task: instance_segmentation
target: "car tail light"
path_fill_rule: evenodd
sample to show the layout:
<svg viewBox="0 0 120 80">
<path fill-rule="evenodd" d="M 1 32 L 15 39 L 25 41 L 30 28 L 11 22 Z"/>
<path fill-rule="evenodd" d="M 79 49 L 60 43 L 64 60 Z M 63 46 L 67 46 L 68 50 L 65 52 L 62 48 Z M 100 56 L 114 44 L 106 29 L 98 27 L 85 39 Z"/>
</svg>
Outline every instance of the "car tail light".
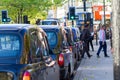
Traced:
<svg viewBox="0 0 120 80">
<path fill-rule="evenodd" d="M 31 77 L 29 72 L 27 71 L 25 71 L 23 75 L 23 80 L 31 80 Z"/>
<path fill-rule="evenodd" d="M 72 46 L 69 47 L 69 48 L 72 53 Z"/>
<path fill-rule="evenodd" d="M 63 54 L 60 54 L 58 60 L 58 62 L 59 66 L 63 66 L 64 64 L 64 58 Z"/>
</svg>

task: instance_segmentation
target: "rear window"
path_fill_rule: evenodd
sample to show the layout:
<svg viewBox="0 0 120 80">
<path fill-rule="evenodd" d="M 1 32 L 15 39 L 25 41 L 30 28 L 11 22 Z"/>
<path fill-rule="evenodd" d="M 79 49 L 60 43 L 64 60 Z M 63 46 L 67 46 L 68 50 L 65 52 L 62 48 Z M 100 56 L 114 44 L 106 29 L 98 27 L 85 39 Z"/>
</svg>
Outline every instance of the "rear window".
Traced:
<svg viewBox="0 0 120 80">
<path fill-rule="evenodd" d="M 18 35 L 8 34 L 0 34 L 0 57 L 13 57 L 17 56 L 18 53 L 20 53 L 21 46 L 20 48 L 21 44 L 20 41 L 20 37 Z"/>
<path fill-rule="evenodd" d="M 57 34 L 54 32 L 48 32 L 50 31 L 46 32 L 48 40 L 48 42 L 51 48 L 52 46 L 52 48 L 55 47 L 57 44 Z"/>
<path fill-rule="evenodd" d="M 42 21 L 42 25 L 57 25 L 57 22 L 55 21 Z"/>
</svg>

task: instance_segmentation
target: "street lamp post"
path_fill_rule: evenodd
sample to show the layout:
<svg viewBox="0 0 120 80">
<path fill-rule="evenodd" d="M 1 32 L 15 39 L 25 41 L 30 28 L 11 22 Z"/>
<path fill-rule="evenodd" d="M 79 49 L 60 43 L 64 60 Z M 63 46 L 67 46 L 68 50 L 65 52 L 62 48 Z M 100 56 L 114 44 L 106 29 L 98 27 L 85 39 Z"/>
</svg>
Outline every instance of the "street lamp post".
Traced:
<svg viewBox="0 0 120 80">
<path fill-rule="evenodd" d="M 86 11 L 86 0 L 83 0 L 84 11 Z"/>
<path fill-rule="evenodd" d="M 86 12 L 86 0 L 82 0 L 83 2 L 84 12 Z M 84 27 L 86 23 L 86 14 L 84 14 Z"/>
<path fill-rule="evenodd" d="M 104 17 L 104 24 L 106 24 L 105 12 L 105 0 L 103 0 L 103 5 L 104 15 L 103 13 Z"/>
</svg>

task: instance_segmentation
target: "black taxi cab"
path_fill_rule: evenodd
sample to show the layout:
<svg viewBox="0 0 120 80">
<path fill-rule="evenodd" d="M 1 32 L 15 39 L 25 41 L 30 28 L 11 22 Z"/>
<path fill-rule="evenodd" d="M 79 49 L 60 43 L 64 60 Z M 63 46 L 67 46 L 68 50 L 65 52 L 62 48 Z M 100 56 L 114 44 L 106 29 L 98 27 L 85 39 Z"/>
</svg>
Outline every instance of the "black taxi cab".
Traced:
<svg viewBox="0 0 120 80">
<path fill-rule="evenodd" d="M 69 47 L 74 57 L 75 61 L 74 67 L 75 66 L 77 65 L 77 57 L 78 55 L 77 48 L 74 42 L 74 37 L 72 36 L 74 36 L 72 31 L 72 27 L 64 27 L 67 33 L 66 33 L 68 44 L 69 42 Z"/>
<path fill-rule="evenodd" d="M 47 38 L 45 32 L 40 28 L 39 28 L 36 26 L 28 24 L 0 24 L 0 80 L 59 80 L 59 67 L 56 61 L 52 59 L 48 43 L 47 42 Z"/>
<path fill-rule="evenodd" d="M 74 63 L 75 61 L 72 53 L 69 48 L 68 41 L 67 43 L 66 30 L 62 27 L 61 26 L 45 25 L 47 26 L 43 25 L 38 26 L 43 29 L 46 33 L 48 38 L 48 40 L 50 47 L 52 50 L 55 55 L 56 53 L 57 58 L 56 56 L 56 59 L 58 62 L 60 69 L 60 79 L 62 79 L 69 80 L 74 71 Z"/>
</svg>

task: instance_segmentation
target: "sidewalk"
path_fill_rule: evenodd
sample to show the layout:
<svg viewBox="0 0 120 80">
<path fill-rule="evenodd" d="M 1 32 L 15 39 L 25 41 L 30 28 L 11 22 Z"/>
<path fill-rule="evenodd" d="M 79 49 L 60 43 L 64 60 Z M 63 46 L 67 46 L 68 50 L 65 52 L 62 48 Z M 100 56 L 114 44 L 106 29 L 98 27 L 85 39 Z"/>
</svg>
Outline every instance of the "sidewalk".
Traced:
<svg viewBox="0 0 120 80">
<path fill-rule="evenodd" d="M 108 39 L 107 44 L 107 52 L 110 57 L 109 58 L 105 58 L 104 55 L 103 51 L 101 51 L 100 56 L 100 58 L 97 58 L 96 55 L 99 45 L 100 44 L 96 45 L 95 42 L 96 41 L 93 41 L 94 47 L 94 51 L 91 51 L 90 52 L 93 56 L 89 59 L 86 55 L 85 53 L 85 58 L 83 58 L 78 68 L 74 78 L 73 80 L 113 80 L 113 59 L 110 49 L 110 43 Z M 91 50 L 91 48 L 89 49 Z"/>
</svg>

